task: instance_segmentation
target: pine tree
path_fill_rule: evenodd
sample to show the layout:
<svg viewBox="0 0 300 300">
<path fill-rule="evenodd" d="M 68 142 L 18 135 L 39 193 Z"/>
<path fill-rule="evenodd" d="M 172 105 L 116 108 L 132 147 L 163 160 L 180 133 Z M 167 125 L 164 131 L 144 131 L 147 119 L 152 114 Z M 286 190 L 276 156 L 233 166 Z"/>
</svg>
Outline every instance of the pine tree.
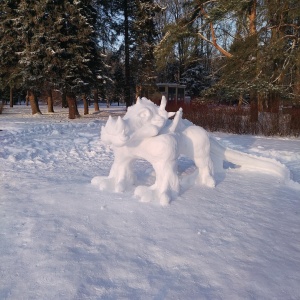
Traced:
<svg viewBox="0 0 300 300">
<path fill-rule="evenodd" d="M 199 14 L 199 4 L 192 1 L 172 1 L 160 0 L 159 3 L 164 9 L 162 13 L 158 16 L 158 21 L 163 34 L 158 45 L 155 50 L 160 81 L 183 83 L 187 85 L 187 91 L 193 96 L 198 96 L 200 91 L 205 87 L 209 86 L 211 81 L 208 74 L 211 70 L 211 64 L 212 46 L 204 41 L 198 34 L 197 29 L 206 30 L 210 28 L 204 24 L 204 17 Z"/>
<path fill-rule="evenodd" d="M 21 60 L 23 84 L 29 89 L 29 95 L 34 97 L 36 90 L 57 88 L 66 93 L 67 99 L 69 103 L 69 117 L 74 118 L 78 114 L 75 97 L 77 93 L 87 93 L 96 85 L 98 80 L 101 76 L 101 72 L 104 67 L 102 61 L 98 47 L 96 35 L 96 29 L 97 13 L 92 1 L 76 1 L 68 0 L 60 1 L 44 0 L 39 2 L 27 0 L 22 0 L 20 8 L 20 18 L 23 24 L 22 35 L 20 38 L 25 41 L 25 51 L 23 51 Z"/>
<path fill-rule="evenodd" d="M 297 96 L 293 92 L 293 88 L 296 84 L 297 76 L 293 76 L 297 73 L 297 55 L 299 55 L 299 43 L 298 39 L 300 32 L 300 28 L 296 25 L 299 18 L 300 5 L 298 1 L 290 1 L 270 0 L 266 2 L 251 0 L 240 7 L 236 14 L 237 33 L 230 49 L 231 59 L 224 62 L 221 74 L 221 80 L 215 88 L 220 88 L 227 97 L 239 97 L 239 95 L 250 96 L 252 116 L 251 117 L 252 121 L 258 121 L 258 111 L 267 110 L 273 112 L 278 112 L 280 101 L 290 98 L 294 98 Z"/>
<path fill-rule="evenodd" d="M 271 112 L 278 112 L 280 99 L 286 99 L 290 97 L 295 98 L 293 87 L 299 83 L 299 77 L 295 76 L 299 67 L 300 44 L 299 43 L 300 29 L 299 25 L 300 7 L 299 1 L 291 0 L 287 1 L 273 0 L 269 0 L 266 5 L 267 13 L 266 20 L 269 31 L 269 37 L 268 42 L 262 50 L 265 58 L 260 61 L 261 67 L 269 72 L 264 72 L 265 78 L 262 79 L 269 84 L 268 96 L 265 102 Z"/>
<path fill-rule="evenodd" d="M 96 84 L 94 88 L 94 105 L 95 111 L 99 111 L 98 97 L 100 96 L 104 98 L 106 97 L 104 96 L 115 89 L 112 85 L 113 75 L 111 69 L 110 53 L 114 51 L 115 44 L 119 43 L 117 39 L 118 36 L 119 24 L 118 24 L 120 16 L 118 15 L 119 9 L 119 5 L 118 1 L 102 0 L 94 0 L 93 5 L 95 7 L 97 14 L 97 19 L 95 33 L 96 31 L 97 44 L 100 48 L 99 57 L 103 60 L 100 64 L 104 65 L 100 70 L 97 75 L 97 80 Z M 121 61 L 121 57 L 118 57 L 119 61 Z"/>
<path fill-rule="evenodd" d="M 133 29 L 135 40 L 135 48 L 134 55 L 133 64 L 139 68 L 135 68 L 136 80 L 136 96 L 149 96 L 144 94 L 143 89 L 144 88 L 150 89 L 154 87 L 156 80 L 156 73 L 154 51 L 157 41 L 157 34 L 155 26 L 155 15 L 161 11 L 161 7 L 154 3 L 153 0 L 144 0 L 140 1 L 136 1 L 136 7 L 134 16 Z"/>
<path fill-rule="evenodd" d="M 18 20 L 18 16 L 19 0 L 4 0 L 0 2 L 0 89 L 4 90 L 8 88 L 10 89 L 10 106 L 13 107 L 13 100 L 12 93 L 14 88 L 18 88 L 20 79 L 19 73 L 19 69 L 18 60 L 19 62 L 18 52 L 21 52 L 23 49 L 23 43 L 16 38 L 19 36 L 21 24 Z"/>
<path fill-rule="evenodd" d="M 124 78 L 125 82 L 124 89 L 124 98 L 127 107 L 131 105 L 133 101 L 133 94 L 137 92 L 136 86 L 146 85 L 153 82 L 155 78 L 155 62 L 153 54 L 153 48 L 155 44 L 155 38 L 156 34 L 154 21 L 155 15 L 161 8 L 151 0 L 145 0 L 141 1 L 133 0 L 114 0 L 112 3 L 113 10 L 116 16 L 122 16 L 120 19 L 116 18 L 117 22 L 115 27 L 117 33 L 124 37 L 124 41 L 120 47 L 119 52 L 123 53 L 124 69 Z"/>
</svg>

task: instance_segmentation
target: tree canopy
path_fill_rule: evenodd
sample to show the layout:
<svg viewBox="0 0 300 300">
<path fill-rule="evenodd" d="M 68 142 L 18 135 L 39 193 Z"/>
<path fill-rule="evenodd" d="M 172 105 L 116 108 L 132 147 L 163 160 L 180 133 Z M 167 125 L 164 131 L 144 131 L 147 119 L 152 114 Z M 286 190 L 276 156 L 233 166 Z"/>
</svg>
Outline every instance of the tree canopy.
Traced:
<svg viewBox="0 0 300 300">
<path fill-rule="evenodd" d="M 22 0 L 1 0 L 0 5 L 0 90 L 11 88 L 40 91 L 50 89 L 57 89 L 63 92 L 88 93 L 94 89 L 98 89 L 103 97 L 122 98 L 129 107 L 137 95 L 143 95 L 142 87 L 162 82 L 186 83 L 188 93 L 193 97 L 213 97 L 217 99 L 241 99 L 257 102 L 258 106 L 271 106 L 280 99 L 299 99 L 300 83 L 300 4 L 298 0 L 183 0 L 110 0 L 44 0 L 40 1 Z"/>
</svg>

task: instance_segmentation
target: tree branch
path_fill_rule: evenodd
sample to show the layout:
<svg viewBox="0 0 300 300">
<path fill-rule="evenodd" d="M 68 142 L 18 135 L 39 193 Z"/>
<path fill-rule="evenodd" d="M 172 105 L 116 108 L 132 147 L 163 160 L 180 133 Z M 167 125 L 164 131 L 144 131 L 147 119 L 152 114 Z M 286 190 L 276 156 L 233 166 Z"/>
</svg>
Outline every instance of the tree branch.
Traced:
<svg viewBox="0 0 300 300">
<path fill-rule="evenodd" d="M 206 41 L 212 45 L 221 53 L 225 56 L 229 58 L 233 57 L 233 55 L 226 50 L 217 43 L 217 39 L 215 33 L 215 32 L 212 21 L 209 21 L 211 34 L 212 38 L 212 40 L 207 39 L 204 35 L 199 32 L 198 33 L 199 36 Z M 204 17 L 209 20 L 210 19 L 208 15 L 202 5 L 201 10 L 201 12 Z"/>
</svg>

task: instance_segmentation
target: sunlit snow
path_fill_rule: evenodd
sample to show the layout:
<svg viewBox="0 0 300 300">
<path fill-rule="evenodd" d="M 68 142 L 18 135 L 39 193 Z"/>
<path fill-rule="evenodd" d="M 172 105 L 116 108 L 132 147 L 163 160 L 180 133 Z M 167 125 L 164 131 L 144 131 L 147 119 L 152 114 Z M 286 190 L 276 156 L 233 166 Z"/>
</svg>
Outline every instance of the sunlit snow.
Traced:
<svg viewBox="0 0 300 300">
<path fill-rule="evenodd" d="M 31 116 L 29 107 L 22 105 L 11 108 L 6 106 L 0 118 L 0 255 L 0 299 L 300 299 L 300 199 L 298 187 L 300 180 L 300 139 L 210 133 L 220 144 L 266 162 L 264 169 L 258 170 L 250 164 L 239 167 L 235 164 L 225 163 L 225 172 L 215 174 L 216 187 L 212 188 L 201 185 L 188 185 L 170 205 L 162 207 L 157 200 L 142 204 L 130 189 L 120 194 L 100 190 L 91 184 L 92 177 L 101 176 L 108 177 L 114 158 L 113 151 L 100 140 L 100 128 L 105 125 L 109 114 L 115 116 L 126 113 L 122 107 L 101 108 L 101 113 L 87 115 L 72 121 L 68 120 L 68 112 L 57 107 L 54 114 L 46 114 L 46 106 L 41 106 L 42 115 Z M 133 165 L 137 185 L 151 186 L 155 180 L 151 164 L 139 158 Z M 195 165 L 190 159 L 180 155 L 178 163 L 178 173 L 181 178 L 187 178 L 194 173 Z M 278 172 L 270 169 L 268 162 L 278 166 Z M 294 186 L 290 186 L 287 175 L 293 178 Z"/>
</svg>

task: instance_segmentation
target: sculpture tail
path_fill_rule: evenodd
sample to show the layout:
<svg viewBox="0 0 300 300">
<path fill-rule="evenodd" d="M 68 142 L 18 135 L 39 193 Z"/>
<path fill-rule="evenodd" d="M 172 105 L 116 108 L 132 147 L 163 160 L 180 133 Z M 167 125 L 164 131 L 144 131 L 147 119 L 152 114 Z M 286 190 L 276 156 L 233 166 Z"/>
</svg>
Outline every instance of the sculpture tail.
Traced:
<svg viewBox="0 0 300 300">
<path fill-rule="evenodd" d="M 253 170 L 266 173 L 275 175 L 283 179 L 286 183 L 291 181 L 291 174 L 289 169 L 284 165 L 278 161 L 274 159 L 252 155 L 241 152 L 235 150 L 229 149 L 222 145 L 214 138 L 210 136 L 211 151 L 210 149 L 211 157 L 213 163 L 215 172 L 220 172 L 224 171 L 224 161 L 233 164 L 237 168 L 249 170 Z"/>
</svg>

